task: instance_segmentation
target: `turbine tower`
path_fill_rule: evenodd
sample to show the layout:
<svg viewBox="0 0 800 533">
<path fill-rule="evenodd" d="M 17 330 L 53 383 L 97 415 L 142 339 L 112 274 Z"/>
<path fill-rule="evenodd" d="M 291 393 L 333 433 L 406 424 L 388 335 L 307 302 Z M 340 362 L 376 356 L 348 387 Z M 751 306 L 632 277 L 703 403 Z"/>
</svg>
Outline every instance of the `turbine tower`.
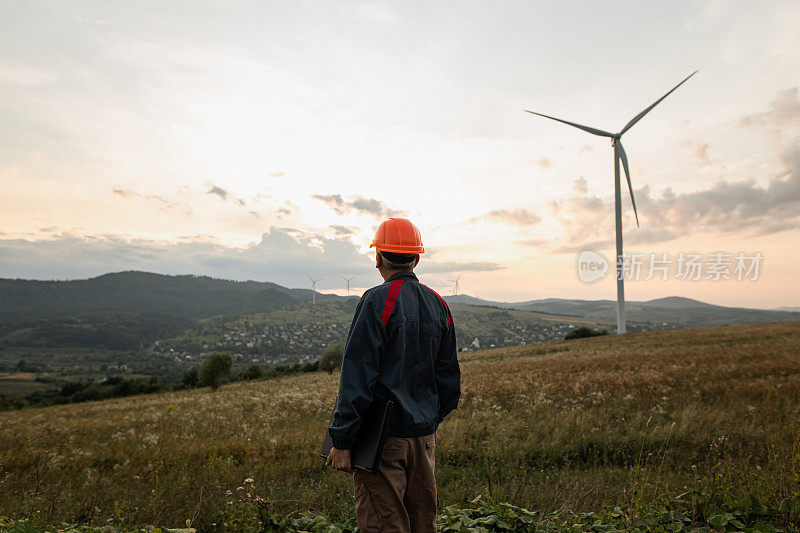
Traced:
<svg viewBox="0 0 800 533">
<path fill-rule="evenodd" d="M 457 295 L 458 294 L 459 286 L 459 281 L 462 275 L 463 274 L 459 274 L 455 280 L 447 280 L 453 282 L 454 282 L 453 295 Z"/>
<path fill-rule="evenodd" d="M 321 279 L 322 278 L 317 279 L 314 279 L 307 275 L 307 276 L 312 283 L 312 304 L 315 304 L 316 291 L 315 286 L 316 288 L 316 282 L 320 281 Z"/>
<path fill-rule="evenodd" d="M 595 135 L 609 137 L 614 150 L 615 192 L 616 257 L 617 289 L 617 334 L 626 333 L 626 324 L 622 265 L 623 243 L 621 215 L 620 168 L 620 161 L 625 173 L 636 220 L 637 228 L 639 223 L 631 182 L 627 157 L 621 142 L 621 137 L 625 133 L 657 105 L 695 74 L 696 70 L 656 101 L 632 119 L 617 133 L 612 133 L 567 121 L 562 119 L 527 110 L 524 111 L 572 126 Z"/>
<path fill-rule="evenodd" d="M 339 276 L 346 281 L 347 285 L 347 296 L 349 299 L 350 285 L 350 281 L 356 277 L 357 276 L 353 276 L 349 278 L 343 277 L 345 276 Z"/>
</svg>

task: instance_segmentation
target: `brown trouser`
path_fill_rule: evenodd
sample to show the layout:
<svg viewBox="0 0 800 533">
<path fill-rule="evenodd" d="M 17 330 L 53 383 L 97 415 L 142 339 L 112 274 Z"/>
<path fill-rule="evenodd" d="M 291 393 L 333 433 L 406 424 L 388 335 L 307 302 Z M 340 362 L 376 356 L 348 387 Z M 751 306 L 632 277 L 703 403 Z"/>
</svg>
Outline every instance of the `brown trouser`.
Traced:
<svg viewBox="0 0 800 533">
<path fill-rule="evenodd" d="M 435 465 L 435 443 L 436 433 L 425 436 L 411 438 L 387 437 L 377 473 L 371 474 L 357 469 L 354 475 L 354 487 L 357 517 L 360 531 L 364 533 L 387 532 L 419 533 L 436 531 L 436 514 L 438 499 L 434 473 Z"/>
</svg>

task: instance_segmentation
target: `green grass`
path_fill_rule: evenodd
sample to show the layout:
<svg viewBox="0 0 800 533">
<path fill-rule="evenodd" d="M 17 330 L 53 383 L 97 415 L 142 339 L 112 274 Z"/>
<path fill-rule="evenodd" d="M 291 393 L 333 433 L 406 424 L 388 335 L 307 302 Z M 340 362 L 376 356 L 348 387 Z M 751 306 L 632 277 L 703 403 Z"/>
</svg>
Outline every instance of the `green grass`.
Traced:
<svg viewBox="0 0 800 533">
<path fill-rule="evenodd" d="M 31 393 L 38 391 L 59 388 L 50 383 L 45 383 L 34 381 L 32 376 L 31 378 L 26 374 L 20 374 L 27 376 L 19 378 L 11 376 L 0 376 L 0 393 L 8 399 L 21 398 L 26 396 Z"/>
</svg>

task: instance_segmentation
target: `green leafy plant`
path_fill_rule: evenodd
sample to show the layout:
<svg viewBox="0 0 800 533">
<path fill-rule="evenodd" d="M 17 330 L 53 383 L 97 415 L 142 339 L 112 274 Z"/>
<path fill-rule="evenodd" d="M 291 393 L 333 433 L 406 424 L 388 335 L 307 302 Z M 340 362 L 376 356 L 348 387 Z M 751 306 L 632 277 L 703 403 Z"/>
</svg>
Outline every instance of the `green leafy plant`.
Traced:
<svg viewBox="0 0 800 533">
<path fill-rule="evenodd" d="M 319 361 L 318 366 L 319 370 L 324 370 L 331 374 L 335 370 L 340 368 L 342 363 L 345 344 L 340 342 L 327 347 Z"/>
<path fill-rule="evenodd" d="M 215 392 L 219 387 L 223 378 L 230 375 L 233 363 L 230 355 L 225 353 L 212 353 L 205 361 L 200 371 L 199 382 L 200 386 L 210 386 Z"/>
</svg>

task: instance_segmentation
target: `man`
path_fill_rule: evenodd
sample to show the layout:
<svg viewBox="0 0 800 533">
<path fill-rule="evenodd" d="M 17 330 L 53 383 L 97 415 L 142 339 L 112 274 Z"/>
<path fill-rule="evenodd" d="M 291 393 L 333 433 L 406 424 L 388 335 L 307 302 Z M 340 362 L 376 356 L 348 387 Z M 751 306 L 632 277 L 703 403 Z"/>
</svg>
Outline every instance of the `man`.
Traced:
<svg viewBox="0 0 800 533">
<path fill-rule="evenodd" d="M 436 292 L 419 282 L 413 271 L 424 251 L 419 231 L 408 219 L 390 218 L 379 225 L 371 246 L 376 248 L 376 267 L 386 282 L 367 291 L 357 306 L 346 344 L 341 372 L 338 405 L 328 431 L 334 444 L 326 463 L 337 469 L 353 473 L 356 510 L 360 532 L 435 532 L 438 498 L 434 474 L 436 431 L 444 417 L 457 407 L 460 394 L 460 372 L 457 355 L 454 325 L 448 306 Z M 366 409 L 374 399 L 391 399 L 394 404 L 377 474 L 351 469 L 350 450 Z"/>
</svg>

